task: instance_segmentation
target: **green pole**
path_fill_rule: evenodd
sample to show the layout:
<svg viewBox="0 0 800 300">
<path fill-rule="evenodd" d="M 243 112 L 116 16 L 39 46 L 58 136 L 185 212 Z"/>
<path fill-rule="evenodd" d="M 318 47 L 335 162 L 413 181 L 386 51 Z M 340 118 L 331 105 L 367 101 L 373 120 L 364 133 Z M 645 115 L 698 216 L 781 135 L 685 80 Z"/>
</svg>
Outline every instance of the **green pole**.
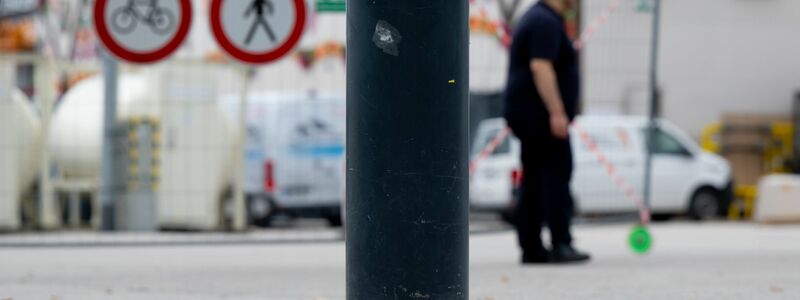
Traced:
<svg viewBox="0 0 800 300">
<path fill-rule="evenodd" d="M 657 127 L 656 120 L 659 114 L 659 108 L 658 77 L 658 63 L 660 24 L 660 18 L 661 0 L 654 0 L 652 24 L 651 51 L 651 55 L 649 81 L 649 100 L 650 104 L 649 113 L 649 121 L 646 140 L 647 144 L 644 190 L 644 198 L 645 204 L 648 208 L 651 206 L 652 190 L 652 166 L 654 142 L 654 138 L 657 131 Z"/>
<path fill-rule="evenodd" d="M 347 193 L 346 225 L 347 267 L 347 299 L 468 299 L 468 9 L 468 2 L 464 0 L 433 1 L 429 0 L 352 0 L 347 2 Z"/>
</svg>

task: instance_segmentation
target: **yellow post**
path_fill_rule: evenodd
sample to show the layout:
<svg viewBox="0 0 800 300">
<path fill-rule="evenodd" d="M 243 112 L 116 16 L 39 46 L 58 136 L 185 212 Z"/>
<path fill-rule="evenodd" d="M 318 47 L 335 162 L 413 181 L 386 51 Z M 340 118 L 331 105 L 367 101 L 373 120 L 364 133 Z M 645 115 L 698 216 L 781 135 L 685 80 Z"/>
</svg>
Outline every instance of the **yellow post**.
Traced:
<svg viewBox="0 0 800 300">
<path fill-rule="evenodd" d="M 705 127 L 701 135 L 701 145 L 704 150 L 715 153 L 719 153 L 721 148 L 717 139 L 722 128 L 722 125 L 719 123 L 712 123 Z"/>
</svg>

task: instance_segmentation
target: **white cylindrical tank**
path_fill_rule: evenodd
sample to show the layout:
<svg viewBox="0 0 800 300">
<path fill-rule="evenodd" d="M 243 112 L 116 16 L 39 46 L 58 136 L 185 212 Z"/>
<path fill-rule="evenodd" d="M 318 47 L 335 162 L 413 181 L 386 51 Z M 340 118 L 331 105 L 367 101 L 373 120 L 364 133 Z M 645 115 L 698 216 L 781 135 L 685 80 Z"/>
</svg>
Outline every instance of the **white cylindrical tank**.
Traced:
<svg viewBox="0 0 800 300">
<path fill-rule="evenodd" d="M 18 212 L 21 198 L 35 182 L 38 173 L 41 154 L 41 122 L 38 113 L 31 102 L 23 93 L 16 89 L 8 93 L 0 94 L 0 228 L 17 228 L 19 224 Z"/>
<path fill-rule="evenodd" d="M 40 117 L 32 102 L 20 90 L 15 90 L 12 95 L 12 99 L 17 108 L 17 112 L 22 120 L 19 124 L 18 130 L 18 134 L 21 138 L 22 145 L 20 156 L 21 168 L 18 174 L 22 181 L 22 187 L 24 188 L 32 184 L 35 179 L 39 169 L 39 164 L 41 155 L 40 151 L 42 142 L 41 137 L 41 122 Z"/>
<path fill-rule="evenodd" d="M 97 176 L 100 169 L 104 104 L 104 79 L 100 76 L 95 76 L 80 83 L 66 93 L 57 106 L 52 120 L 49 140 L 53 161 L 67 178 L 89 178 Z M 148 79 L 145 75 L 136 74 L 119 76 L 118 91 L 117 122 L 123 121 L 133 117 L 148 117 L 157 118 L 159 114 L 159 105 L 152 89 L 148 87 Z"/>
</svg>

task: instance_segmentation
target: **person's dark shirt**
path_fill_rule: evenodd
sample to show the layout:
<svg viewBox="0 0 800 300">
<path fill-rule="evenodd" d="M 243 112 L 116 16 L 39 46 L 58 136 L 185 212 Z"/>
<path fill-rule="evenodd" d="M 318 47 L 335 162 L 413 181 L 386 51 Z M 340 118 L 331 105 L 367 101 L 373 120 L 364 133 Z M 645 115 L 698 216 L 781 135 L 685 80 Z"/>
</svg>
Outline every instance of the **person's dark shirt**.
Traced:
<svg viewBox="0 0 800 300">
<path fill-rule="evenodd" d="M 519 126 L 533 126 L 537 129 L 549 128 L 549 114 L 541 96 L 534 83 L 533 74 L 529 64 L 535 58 L 550 60 L 553 64 L 558 86 L 567 116 L 571 120 L 575 118 L 579 93 L 579 77 L 576 52 L 566 32 L 563 18 L 541 0 L 525 13 L 519 21 L 514 31 L 512 43 L 510 50 L 510 60 L 507 85 L 504 95 L 504 115 L 512 129 Z"/>
</svg>

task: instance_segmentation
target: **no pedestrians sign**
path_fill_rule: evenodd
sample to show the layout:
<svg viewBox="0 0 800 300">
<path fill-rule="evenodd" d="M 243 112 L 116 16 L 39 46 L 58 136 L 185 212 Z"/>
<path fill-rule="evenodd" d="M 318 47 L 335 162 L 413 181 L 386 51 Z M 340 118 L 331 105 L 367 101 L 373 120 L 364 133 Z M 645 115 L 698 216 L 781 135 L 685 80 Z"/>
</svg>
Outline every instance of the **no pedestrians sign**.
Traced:
<svg viewBox="0 0 800 300">
<path fill-rule="evenodd" d="M 259 64 L 270 62 L 278 59 L 287 54 L 299 41 L 302 35 L 306 19 L 306 6 L 304 0 L 211 0 L 210 16 L 212 31 L 219 44 L 226 53 L 238 60 L 246 63 Z"/>
</svg>

